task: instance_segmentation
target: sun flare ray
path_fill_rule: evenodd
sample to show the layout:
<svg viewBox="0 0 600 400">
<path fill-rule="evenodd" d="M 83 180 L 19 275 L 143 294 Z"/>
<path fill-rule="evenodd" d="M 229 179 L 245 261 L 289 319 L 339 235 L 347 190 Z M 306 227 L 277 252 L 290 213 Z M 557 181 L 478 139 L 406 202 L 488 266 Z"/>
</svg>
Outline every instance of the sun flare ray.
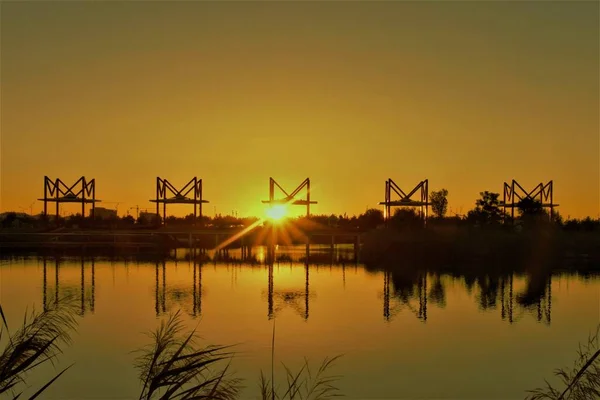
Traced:
<svg viewBox="0 0 600 400">
<path fill-rule="evenodd" d="M 226 247 L 240 238 L 259 226 L 259 225 L 263 223 L 264 221 L 263 219 L 259 219 L 241 231 L 233 235 L 229 238 L 219 244 L 214 250 L 218 251 Z"/>
</svg>

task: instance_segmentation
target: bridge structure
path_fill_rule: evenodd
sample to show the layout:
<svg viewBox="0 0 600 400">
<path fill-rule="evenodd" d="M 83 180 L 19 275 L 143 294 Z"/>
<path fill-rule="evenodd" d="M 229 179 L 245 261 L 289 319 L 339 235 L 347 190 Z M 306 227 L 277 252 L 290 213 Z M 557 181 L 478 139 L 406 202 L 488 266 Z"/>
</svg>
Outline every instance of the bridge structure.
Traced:
<svg viewBox="0 0 600 400">
<path fill-rule="evenodd" d="M 424 221 L 427 221 L 429 203 L 428 198 L 429 194 L 428 187 L 428 178 L 420 182 L 410 191 L 408 193 L 404 191 L 390 178 L 385 183 L 385 201 L 378 203 L 384 206 L 384 218 L 387 222 L 392 216 L 391 211 L 392 207 L 418 207 L 420 210 L 420 214 Z M 412 197 L 418 193 L 419 199 L 413 199 Z M 398 197 L 394 201 L 393 197 Z"/>
<path fill-rule="evenodd" d="M 203 199 L 202 179 L 194 177 L 185 185 L 180 189 L 178 189 L 166 179 L 156 177 L 156 198 L 149 201 L 156 203 L 156 214 L 160 219 L 160 204 L 162 204 L 163 211 L 162 224 L 166 226 L 166 214 L 167 204 L 191 204 L 194 206 L 193 221 L 195 227 L 198 215 L 202 216 L 202 205 L 210 202 Z"/>
<path fill-rule="evenodd" d="M 64 183 L 59 177 L 53 180 L 46 176 L 44 178 L 44 197 L 37 200 L 44 202 L 44 215 L 48 215 L 48 203 L 56 203 L 56 217 L 58 220 L 59 214 L 59 205 L 62 203 L 81 203 L 81 212 L 83 217 L 85 217 L 85 208 L 86 204 L 91 204 L 91 216 L 94 217 L 95 209 L 95 204 L 101 200 L 96 199 L 96 192 L 95 179 L 88 180 L 83 176 L 78 179 L 75 183 L 69 186 Z"/>
<path fill-rule="evenodd" d="M 551 180 L 545 184 L 540 183 L 531 190 L 529 191 L 525 190 L 521 184 L 514 179 L 510 183 L 504 182 L 503 189 L 503 200 L 499 205 L 504 209 L 504 213 L 506 216 L 506 209 L 510 207 L 511 217 L 513 221 L 514 219 L 515 208 L 518 208 L 520 204 L 523 200 L 529 200 L 537 202 L 541 205 L 542 208 L 546 208 L 550 210 L 550 218 L 552 219 L 554 215 L 554 208 L 559 206 L 559 204 L 555 204 L 553 198 L 553 181 Z"/>
</svg>

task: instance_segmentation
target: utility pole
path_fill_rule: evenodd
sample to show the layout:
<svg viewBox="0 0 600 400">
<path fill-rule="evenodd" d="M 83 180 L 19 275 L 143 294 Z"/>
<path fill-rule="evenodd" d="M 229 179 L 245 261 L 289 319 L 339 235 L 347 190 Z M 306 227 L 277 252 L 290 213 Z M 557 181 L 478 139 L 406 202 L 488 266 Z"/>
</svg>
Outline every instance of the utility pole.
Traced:
<svg viewBox="0 0 600 400">
<path fill-rule="evenodd" d="M 33 215 L 33 205 L 36 203 L 34 202 L 29 205 L 30 206 L 24 207 L 20 206 L 19 208 L 25 213 L 26 213 L 28 207 L 30 213 L 28 214 Z"/>
<path fill-rule="evenodd" d="M 139 217 L 139 205 L 134 206 L 136 207 L 131 207 L 127 210 L 130 210 L 135 209 L 136 211 L 136 221 Z"/>
</svg>

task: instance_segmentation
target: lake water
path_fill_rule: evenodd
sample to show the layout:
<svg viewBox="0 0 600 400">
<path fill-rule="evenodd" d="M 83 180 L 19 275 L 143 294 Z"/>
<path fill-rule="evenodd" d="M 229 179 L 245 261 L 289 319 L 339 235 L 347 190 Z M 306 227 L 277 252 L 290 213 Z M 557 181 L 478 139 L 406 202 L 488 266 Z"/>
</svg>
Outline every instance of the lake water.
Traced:
<svg viewBox="0 0 600 400">
<path fill-rule="evenodd" d="M 65 399 L 107 399 L 138 398 L 140 388 L 132 351 L 149 342 L 144 332 L 155 329 L 168 313 L 181 309 L 188 327 L 197 327 L 205 344 L 236 344 L 237 355 L 232 365 L 238 377 L 246 379 L 242 398 L 259 398 L 258 380 L 261 369 L 270 373 L 272 332 L 275 323 L 275 362 L 298 368 L 306 356 L 315 367 L 327 356 L 343 355 L 331 372 L 342 375 L 339 385 L 346 397 L 361 399 L 439 398 L 472 399 L 523 399 L 527 390 L 542 386 L 545 378 L 553 382 L 553 368 L 572 365 L 579 342 L 584 341 L 600 320 L 600 279 L 566 274 L 552 276 L 543 295 L 528 307 L 521 306 L 515 299 L 526 288 L 526 277 L 514 275 L 502 281 L 428 274 L 408 279 L 402 275 L 368 271 L 360 264 L 307 266 L 293 259 L 276 263 L 271 269 L 265 265 L 206 263 L 201 266 L 188 261 L 135 262 L 69 259 L 61 259 L 57 272 L 55 260 L 36 258 L 2 261 L 0 268 L 0 300 L 12 330 L 21 323 L 26 310 L 43 308 L 43 302 L 71 292 L 82 299 L 83 314 L 72 346 L 66 348 L 58 366 L 76 362 L 46 393 L 44 398 Z M 35 389 L 55 370 L 45 368 L 29 376 Z M 275 378 L 283 380 L 281 369 L 277 369 Z"/>
</svg>

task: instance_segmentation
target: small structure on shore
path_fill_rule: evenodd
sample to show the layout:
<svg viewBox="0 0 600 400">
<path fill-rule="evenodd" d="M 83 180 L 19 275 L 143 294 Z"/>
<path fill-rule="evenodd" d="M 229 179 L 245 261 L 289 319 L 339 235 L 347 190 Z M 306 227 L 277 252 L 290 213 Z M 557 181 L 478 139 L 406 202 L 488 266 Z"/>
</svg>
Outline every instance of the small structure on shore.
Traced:
<svg viewBox="0 0 600 400">
<path fill-rule="evenodd" d="M 553 182 L 551 179 L 547 184 L 540 183 L 530 191 L 526 191 L 514 178 L 511 183 L 504 182 L 503 195 L 503 201 L 499 204 L 504 210 L 506 215 L 506 208 L 511 208 L 511 217 L 514 222 L 514 212 L 516 207 L 518 207 L 523 200 L 529 200 L 540 203 L 541 208 L 550 208 L 550 218 L 552 219 L 554 215 L 554 208 L 559 206 L 559 204 L 554 204 L 553 197 Z"/>
<path fill-rule="evenodd" d="M 67 186 L 61 179 L 57 178 L 53 181 L 48 176 L 44 176 L 44 197 L 38 200 L 44 202 L 44 215 L 47 215 L 47 206 L 50 201 L 56 204 L 56 217 L 58 220 L 59 214 L 59 207 L 60 203 L 81 203 L 81 215 L 85 217 L 85 204 L 91 204 L 91 217 L 94 218 L 95 208 L 95 204 L 101 200 L 96 199 L 95 183 L 95 179 L 88 180 L 83 176 L 76 181 L 73 185 Z"/>
<path fill-rule="evenodd" d="M 380 205 L 384 205 L 384 217 L 387 222 L 391 217 L 391 207 L 419 207 L 421 216 L 425 221 L 427 220 L 429 203 L 428 198 L 428 179 L 426 179 L 417 184 L 410 192 L 406 193 L 390 178 L 385 182 L 385 201 L 379 203 Z M 417 200 L 411 198 L 419 191 L 419 199 Z M 396 200 L 391 200 L 394 193 L 400 198 Z"/>
<path fill-rule="evenodd" d="M 286 204 L 306 206 L 306 216 L 310 217 L 310 204 L 317 204 L 317 201 L 312 201 L 310 197 L 310 178 L 307 178 L 290 193 L 285 190 L 271 177 L 269 179 L 269 200 L 263 200 L 262 203 L 272 205 L 288 205 Z M 275 199 L 275 190 L 276 186 L 286 197 Z M 305 199 L 296 199 L 303 189 L 306 189 Z"/>
<path fill-rule="evenodd" d="M 166 208 L 167 204 L 194 204 L 194 215 L 193 224 L 195 227 L 198 214 L 202 218 L 202 204 L 210 202 L 203 199 L 202 180 L 194 177 L 185 185 L 179 190 L 172 184 L 168 180 L 157 177 L 156 180 L 156 198 L 149 201 L 156 203 L 156 215 L 160 218 L 160 204 L 163 204 L 163 216 L 162 220 L 164 226 L 166 223 Z M 168 196 L 172 194 L 172 198 Z M 190 196 L 190 191 L 193 194 Z"/>
</svg>

